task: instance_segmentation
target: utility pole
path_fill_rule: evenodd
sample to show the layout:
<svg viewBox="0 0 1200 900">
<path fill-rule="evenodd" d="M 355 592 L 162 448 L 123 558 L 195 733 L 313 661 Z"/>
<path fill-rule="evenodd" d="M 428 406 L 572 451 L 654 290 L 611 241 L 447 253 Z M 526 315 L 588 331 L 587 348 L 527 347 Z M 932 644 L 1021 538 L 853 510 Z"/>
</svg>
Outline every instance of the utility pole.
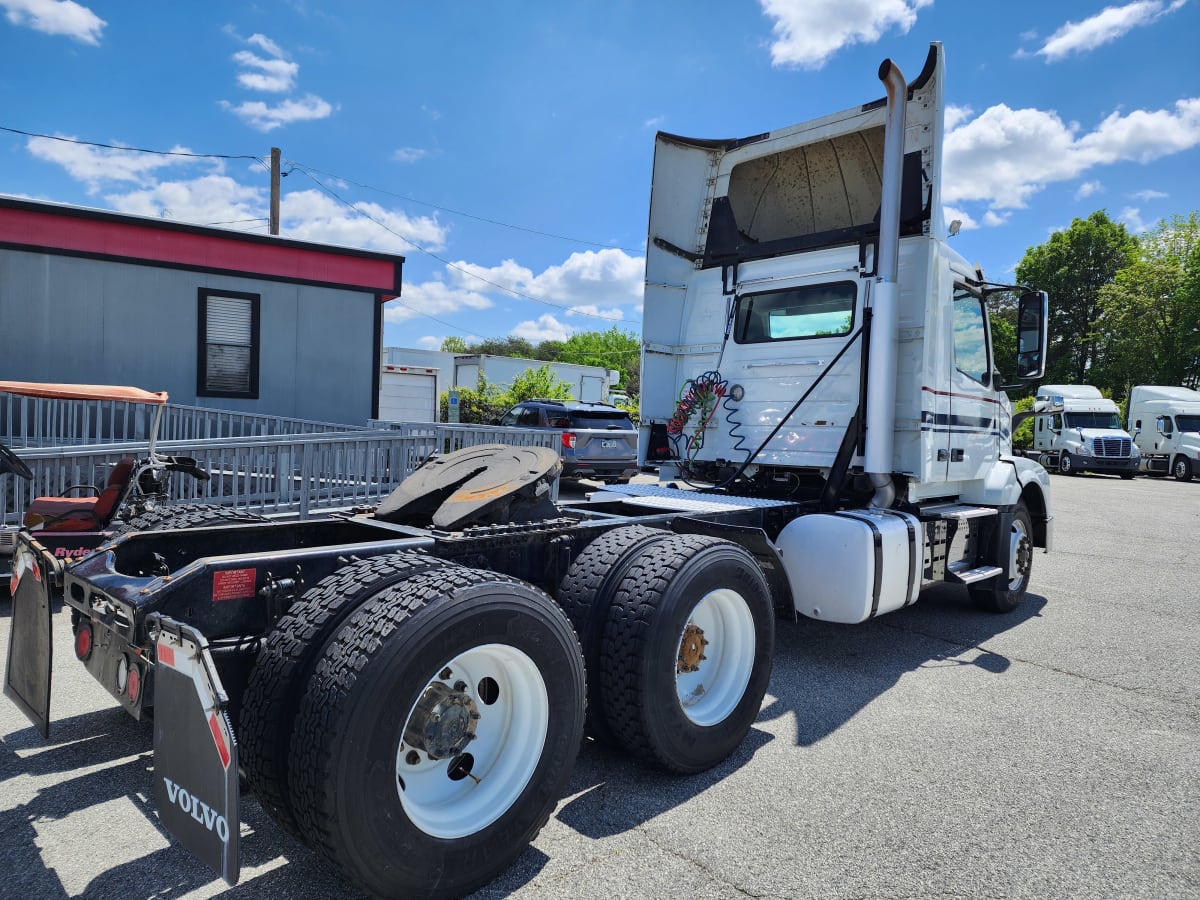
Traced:
<svg viewBox="0 0 1200 900">
<path fill-rule="evenodd" d="M 269 234 L 274 235 L 279 235 L 280 193 L 280 184 L 281 180 L 280 169 L 281 150 L 277 147 L 272 147 L 271 152 Z"/>
</svg>

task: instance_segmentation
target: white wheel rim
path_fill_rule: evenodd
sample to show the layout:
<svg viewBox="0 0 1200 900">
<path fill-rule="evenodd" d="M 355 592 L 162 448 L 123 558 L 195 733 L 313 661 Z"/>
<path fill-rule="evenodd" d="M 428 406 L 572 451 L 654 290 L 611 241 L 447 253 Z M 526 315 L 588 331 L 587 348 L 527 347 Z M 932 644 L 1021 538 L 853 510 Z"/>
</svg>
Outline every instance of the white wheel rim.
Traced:
<svg viewBox="0 0 1200 900">
<path fill-rule="evenodd" d="M 753 617 L 744 597 L 733 589 L 721 588 L 706 594 L 695 607 L 679 640 L 683 642 L 690 626 L 699 629 L 707 643 L 703 648 L 704 659 L 700 659 L 696 672 L 682 672 L 676 664 L 677 695 L 682 709 L 689 720 L 699 726 L 711 726 L 722 722 L 734 711 L 744 695 L 753 669 L 756 641 Z"/>
<path fill-rule="evenodd" d="M 452 839 L 476 833 L 499 819 L 515 802 L 529 782 L 542 755 L 549 726 L 549 700 L 545 681 L 533 660 L 521 650 L 502 644 L 488 644 L 469 649 L 446 663 L 428 685 L 440 683 L 449 687 L 465 683 L 461 691 L 469 696 L 480 716 L 475 723 L 475 738 L 463 750 L 473 758 L 469 775 L 455 779 L 450 775 L 457 758 L 433 759 L 401 741 L 396 758 L 396 782 L 401 804 L 410 821 L 423 832 L 437 838 Z M 416 705 L 405 717 L 406 727 L 417 710 Z"/>
</svg>

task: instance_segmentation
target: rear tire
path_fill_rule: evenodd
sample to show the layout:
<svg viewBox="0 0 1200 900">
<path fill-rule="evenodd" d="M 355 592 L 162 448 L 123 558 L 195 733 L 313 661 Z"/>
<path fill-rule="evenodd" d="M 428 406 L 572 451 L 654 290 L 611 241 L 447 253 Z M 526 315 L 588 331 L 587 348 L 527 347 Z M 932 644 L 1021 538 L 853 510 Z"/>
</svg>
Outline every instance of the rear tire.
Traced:
<svg viewBox="0 0 1200 900">
<path fill-rule="evenodd" d="M 580 745 L 583 730 L 584 666 L 569 620 L 549 597 L 524 582 L 491 573 L 456 568 L 425 574 L 380 591 L 352 615 L 322 655 L 302 701 L 291 747 L 289 777 L 295 813 L 307 841 L 365 891 L 384 896 L 458 896 L 486 883 L 511 864 L 544 825 L 565 788 Z"/>
<path fill-rule="evenodd" d="M 754 557 L 740 545 L 708 536 L 676 535 L 664 541 L 650 544 L 637 553 L 614 593 L 605 629 L 600 670 L 601 691 L 605 717 L 616 739 L 635 756 L 669 771 L 688 774 L 706 770 L 724 760 L 743 740 L 757 716 L 770 676 L 774 639 L 774 614 L 769 587 Z"/>
<path fill-rule="evenodd" d="M 1003 574 L 995 576 L 990 583 L 969 587 L 970 595 L 977 608 L 996 613 L 1008 613 L 1014 611 L 1024 599 L 1030 581 L 1033 554 L 1032 533 L 1032 520 L 1024 502 L 1018 502 L 1007 534 L 996 534 L 993 540 L 990 560 L 1005 569 L 1009 576 L 1008 581 L 1001 581 Z"/>
<path fill-rule="evenodd" d="M 288 762 L 290 745 L 299 705 L 318 660 L 343 623 L 361 605 L 386 588 L 431 570 L 452 567 L 450 563 L 422 553 L 405 551 L 353 562 L 326 577 L 290 606 L 265 639 L 250 672 L 243 698 L 238 736 L 240 761 L 247 777 L 265 812 L 290 834 L 303 841 L 303 835 L 295 818 L 288 790 Z"/>
<path fill-rule="evenodd" d="M 610 744 L 614 738 L 604 718 L 600 690 L 601 650 L 605 626 L 614 591 L 632 562 L 636 551 L 651 543 L 673 537 L 673 532 L 637 525 L 614 529 L 602 534 L 586 546 L 571 564 L 560 585 L 557 600 L 569 618 L 581 645 L 587 676 L 588 702 L 586 720 L 587 733 Z"/>
</svg>

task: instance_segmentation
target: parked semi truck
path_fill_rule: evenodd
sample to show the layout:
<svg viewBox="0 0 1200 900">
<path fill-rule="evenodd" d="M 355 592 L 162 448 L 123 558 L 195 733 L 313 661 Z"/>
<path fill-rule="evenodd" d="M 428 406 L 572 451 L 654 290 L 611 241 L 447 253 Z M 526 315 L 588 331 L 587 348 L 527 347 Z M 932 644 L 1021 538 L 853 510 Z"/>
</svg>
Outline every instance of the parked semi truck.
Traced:
<svg viewBox="0 0 1200 900">
<path fill-rule="evenodd" d="M 1097 388 L 1087 385 L 1043 385 L 1037 390 L 1034 409 L 1045 410 L 1053 403 L 1062 407 L 1061 413 L 1037 417 L 1034 427 L 1033 448 L 1041 465 L 1054 469 L 1065 475 L 1076 475 L 1086 471 L 1118 475 L 1124 479 L 1131 479 L 1139 472 L 1140 454 L 1131 435 L 1121 428 L 1119 408 L 1113 400 L 1103 397 Z"/>
<path fill-rule="evenodd" d="M 377 508 L 334 520 L 148 531 L 119 537 L 83 559 L 64 565 L 23 533 L 14 558 L 12 632 L 5 689 L 44 731 L 50 724 L 51 596 L 60 591 L 74 630 L 73 653 L 132 716 L 154 716 L 154 799 L 165 827 L 232 883 L 239 877 L 238 771 L 271 816 L 370 893 L 387 896 L 455 896 L 484 883 L 510 864 L 540 830 L 561 796 L 585 730 L 655 767 L 687 774 L 715 766 L 742 742 L 758 713 L 770 677 L 776 617 L 855 623 L 913 604 L 928 583 L 959 582 L 985 610 L 1011 612 L 1026 596 L 1035 547 L 1050 548 L 1053 527 L 1048 475 L 1037 463 L 1011 455 L 1011 411 L 991 357 L 986 298 L 995 286 L 944 244 L 940 209 L 943 58 L 938 43 L 911 85 L 889 60 L 879 70 L 887 98 L 795 127 L 734 141 L 657 137 L 651 201 L 644 343 L 644 442 L 670 483 L 613 485 L 576 507 L 550 502 L 558 455 L 540 448 L 474 447 L 427 462 Z M 1046 295 L 1020 291 L 1017 377 L 1041 377 L 1046 343 Z"/>
<path fill-rule="evenodd" d="M 1133 388 L 1129 396 L 1128 424 L 1135 443 L 1141 454 L 1141 470 L 1150 476 L 1164 476 L 1169 473 L 1178 481 L 1190 481 L 1200 470 L 1200 392 L 1189 388 L 1151 385 L 1138 385 Z"/>
</svg>

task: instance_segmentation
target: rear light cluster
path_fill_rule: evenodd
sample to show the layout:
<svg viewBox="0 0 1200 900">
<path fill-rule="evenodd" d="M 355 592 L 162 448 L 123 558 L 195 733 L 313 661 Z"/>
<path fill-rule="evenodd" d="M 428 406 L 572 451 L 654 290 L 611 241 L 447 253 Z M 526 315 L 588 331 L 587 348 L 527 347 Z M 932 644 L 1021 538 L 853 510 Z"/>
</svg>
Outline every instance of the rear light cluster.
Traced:
<svg viewBox="0 0 1200 900">
<path fill-rule="evenodd" d="M 117 664 L 114 687 L 119 695 L 125 695 L 131 703 L 137 703 L 140 696 L 142 675 L 139 664 L 128 654 L 122 654 Z M 94 627 L 90 621 L 84 620 L 77 624 L 74 639 L 74 650 L 78 659 L 84 662 L 89 660 L 93 652 L 95 644 Z"/>
<path fill-rule="evenodd" d="M 563 447 L 569 449 L 575 449 L 576 445 L 577 437 L 575 433 L 567 432 L 563 432 L 561 438 Z"/>
</svg>

